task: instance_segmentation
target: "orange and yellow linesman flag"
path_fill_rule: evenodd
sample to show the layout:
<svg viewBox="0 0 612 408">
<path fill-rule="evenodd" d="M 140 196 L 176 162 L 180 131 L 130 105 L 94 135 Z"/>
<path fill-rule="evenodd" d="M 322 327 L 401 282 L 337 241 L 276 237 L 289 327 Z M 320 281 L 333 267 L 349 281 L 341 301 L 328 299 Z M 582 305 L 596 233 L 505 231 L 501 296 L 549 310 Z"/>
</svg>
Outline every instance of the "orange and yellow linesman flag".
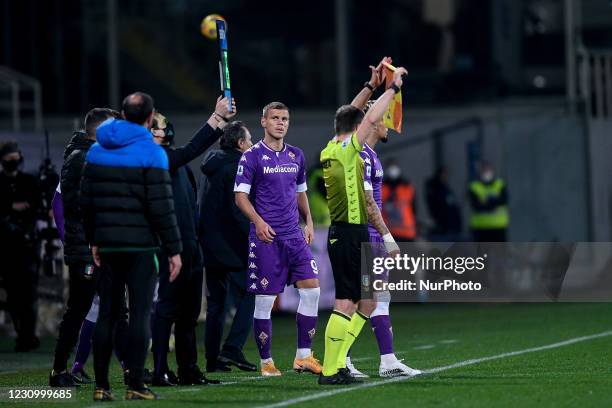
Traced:
<svg viewBox="0 0 612 408">
<path fill-rule="evenodd" d="M 401 134 L 402 124 L 402 95 L 400 90 L 394 97 L 384 115 L 383 120 L 385 127 L 392 129 Z M 393 84 L 393 73 L 396 69 L 393 65 L 383 62 L 385 79 L 385 88 L 387 89 Z"/>
</svg>

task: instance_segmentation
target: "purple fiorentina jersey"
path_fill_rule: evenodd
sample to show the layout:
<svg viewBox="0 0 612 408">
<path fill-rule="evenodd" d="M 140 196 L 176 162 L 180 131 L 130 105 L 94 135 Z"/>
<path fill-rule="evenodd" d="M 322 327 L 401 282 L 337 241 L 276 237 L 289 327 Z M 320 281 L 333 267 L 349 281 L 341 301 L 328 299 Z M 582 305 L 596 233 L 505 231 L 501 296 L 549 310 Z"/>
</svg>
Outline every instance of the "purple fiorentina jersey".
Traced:
<svg viewBox="0 0 612 408">
<path fill-rule="evenodd" d="M 306 185 L 305 162 L 303 153 L 300 149 L 285 143 L 282 151 L 277 152 L 268 147 L 262 140 L 243 153 L 239 163 L 234 188 L 235 192 L 248 193 L 256 211 L 272 228 L 276 233 L 276 237 L 282 239 L 289 239 L 303 236 L 299 224 L 299 217 L 296 192 L 305 192 L 307 189 Z M 251 234 L 255 234 L 255 227 L 251 223 Z"/>
<path fill-rule="evenodd" d="M 364 184 L 365 190 L 369 190 L 373 191 L 373 197 L 379 208 L 382 212 L 382 184 L 384 172 L 381 164 L 375 151 L 366 143 L 363 149 L 360 153 L 361 156 L 364 161 Z M 372 233 L 379 234 L 370 223 L 368 226 L 371 235 Z"/>
</svg>

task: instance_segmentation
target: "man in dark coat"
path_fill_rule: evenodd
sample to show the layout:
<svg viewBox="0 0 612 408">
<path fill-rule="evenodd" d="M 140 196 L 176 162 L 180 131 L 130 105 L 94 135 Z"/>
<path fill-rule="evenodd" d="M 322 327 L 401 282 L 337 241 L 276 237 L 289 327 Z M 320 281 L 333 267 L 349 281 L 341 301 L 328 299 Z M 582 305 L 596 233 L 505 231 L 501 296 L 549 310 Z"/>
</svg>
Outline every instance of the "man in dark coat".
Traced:
<svg viewBox="0 0 612 408">
<path fill-rule="evenodd" d="M 119 112 L 103 108 L 96 108 L 89 111 L 85 118 L 85 132 L 76 131 L 64 150 L 64 161 L 61 172 L 60 188 L 64 220 L 63 226 L 64 260 L 69 270 L 69 296 L 65 313 L 59 327 L 59 334 L 57 340 L 52 371 L 49 380 L 49 385 L 56 387 L 69 387 L 77 385 L 67 369 L 69 355 L 76 345 L 82 323 L 90 308 L 95 294 L 94 271 L 95 267 L 90 249 L 82 226 L 82 216 L 79 205 L 80 184 L 85 158 L 90 148 L 96 141 L 96 128 L 103 122 L 110 118 L 119 117 Z"/>
<path fill-rule="evenodd" d="M 197 365 L 196 327 L 201 308 L 203 277 L 203 268 L 196 230 L 196 204 L 195 187 L 190 179 L 188 163 L 203 153 L 221 136 L 221 130 L 236 113 L 235 103 L 230 113 L 227 98 L 218 98 L 214 112 L 189 143 L 181 147 L 173 147 L 174 131 L 172 126 L 163 115 L 156 113 L 151 131 L 155 141 L 162 146 L 168 157 L 175 209 L 183 245 L 181 256 L 183 264 L 182 272 L 175 282 L 168 281 L 169 270 L 165 255 L 161 254 L 158 294 L 158 298 L 154 308 L 153 323 L 153 347 L 155 369 L 152 384 L 156 386 L 187 385 L 202 385 L 212 382 L 205 377 Z M 167 359 L 168 345 L 172 324 L 175 325 L 176 358 L 178 369 L 178 378 L 169 369 Z"/>
<path fill-rule="evenodd" d="M 207 365 L 207 371 L 228 371 L 228 365 L 234 365 L 243 370 L 254 371 L 258 368 L 244 358 L 242 350 L 249 333 L 253 318 L 254 296 L 246 291 L 248 250 L 249 221 L 236 206 L 233 192 L 235 176 L 242 153 L 252 145 L 250 133 L 242 122 L 232 122 L 226 127 L 220 143 L 221 149 L 213 151 L 208 155 L 201 166 L 201 170 L 204 175 L 200 193 L 200 233 L 206 271 L 207 294 L 207 314 L 205 340 Z M 225 306 L 227 296 L 231 296 L 236 307 L 236 311 L 230 331 L 221 350 L 221 343 L 225 318 Z"/>
</svg>

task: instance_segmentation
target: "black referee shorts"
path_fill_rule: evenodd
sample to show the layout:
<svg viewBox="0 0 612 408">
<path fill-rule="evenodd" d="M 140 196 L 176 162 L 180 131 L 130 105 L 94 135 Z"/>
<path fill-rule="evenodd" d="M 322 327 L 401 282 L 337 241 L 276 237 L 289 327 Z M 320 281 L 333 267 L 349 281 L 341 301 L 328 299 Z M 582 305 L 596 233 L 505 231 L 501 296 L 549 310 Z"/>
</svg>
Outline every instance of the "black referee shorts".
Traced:
<svg viewBox="0 0 612 408">
<path fill-rule="evenodd" d="M 333 272 L 335 287 L 335 299 L 350 299 L 355 303 L 361 300 L 362 295 L 361 286 L 361 263 L 362 259 L 361 252 L 362 243 L 369 243 L 368 225 L 352 224 L 341 222 L 333 222 L 329 229 L 327 246 Z"/>
</svg>

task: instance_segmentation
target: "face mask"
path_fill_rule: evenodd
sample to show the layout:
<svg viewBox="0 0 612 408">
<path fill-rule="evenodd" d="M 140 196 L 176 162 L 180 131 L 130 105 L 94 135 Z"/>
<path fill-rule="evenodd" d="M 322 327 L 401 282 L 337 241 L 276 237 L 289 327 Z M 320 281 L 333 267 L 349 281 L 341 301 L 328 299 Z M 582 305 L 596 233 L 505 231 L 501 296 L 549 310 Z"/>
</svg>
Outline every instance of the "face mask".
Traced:
<svg viewBox="0 0 612 408">
<path fill-rule="evenodd" d="M 387 170 L 386 173 L 390 179 L 394 180 L 399 178 L 401 174 L 401 169 L 398 167 L 400 166 L 392 165 L 394 166 L 390 166 Z"/>
<path fill-rule="evenodd" d="M 493 180 L 494 176 L 494 175 L 493 171 L 484 171 L 481 176 L 483 181 L 485 182 L 489 182 Z"/>
<path fill-rule="evenodd" d="M 2 166 L 5 171 L 8 172 L 13 172 L 17 169 L 19 165 L 19 161 L 17 160 L 10 160 L 4 161 L 3 159 L 2 164 Z"/>
</svg>

